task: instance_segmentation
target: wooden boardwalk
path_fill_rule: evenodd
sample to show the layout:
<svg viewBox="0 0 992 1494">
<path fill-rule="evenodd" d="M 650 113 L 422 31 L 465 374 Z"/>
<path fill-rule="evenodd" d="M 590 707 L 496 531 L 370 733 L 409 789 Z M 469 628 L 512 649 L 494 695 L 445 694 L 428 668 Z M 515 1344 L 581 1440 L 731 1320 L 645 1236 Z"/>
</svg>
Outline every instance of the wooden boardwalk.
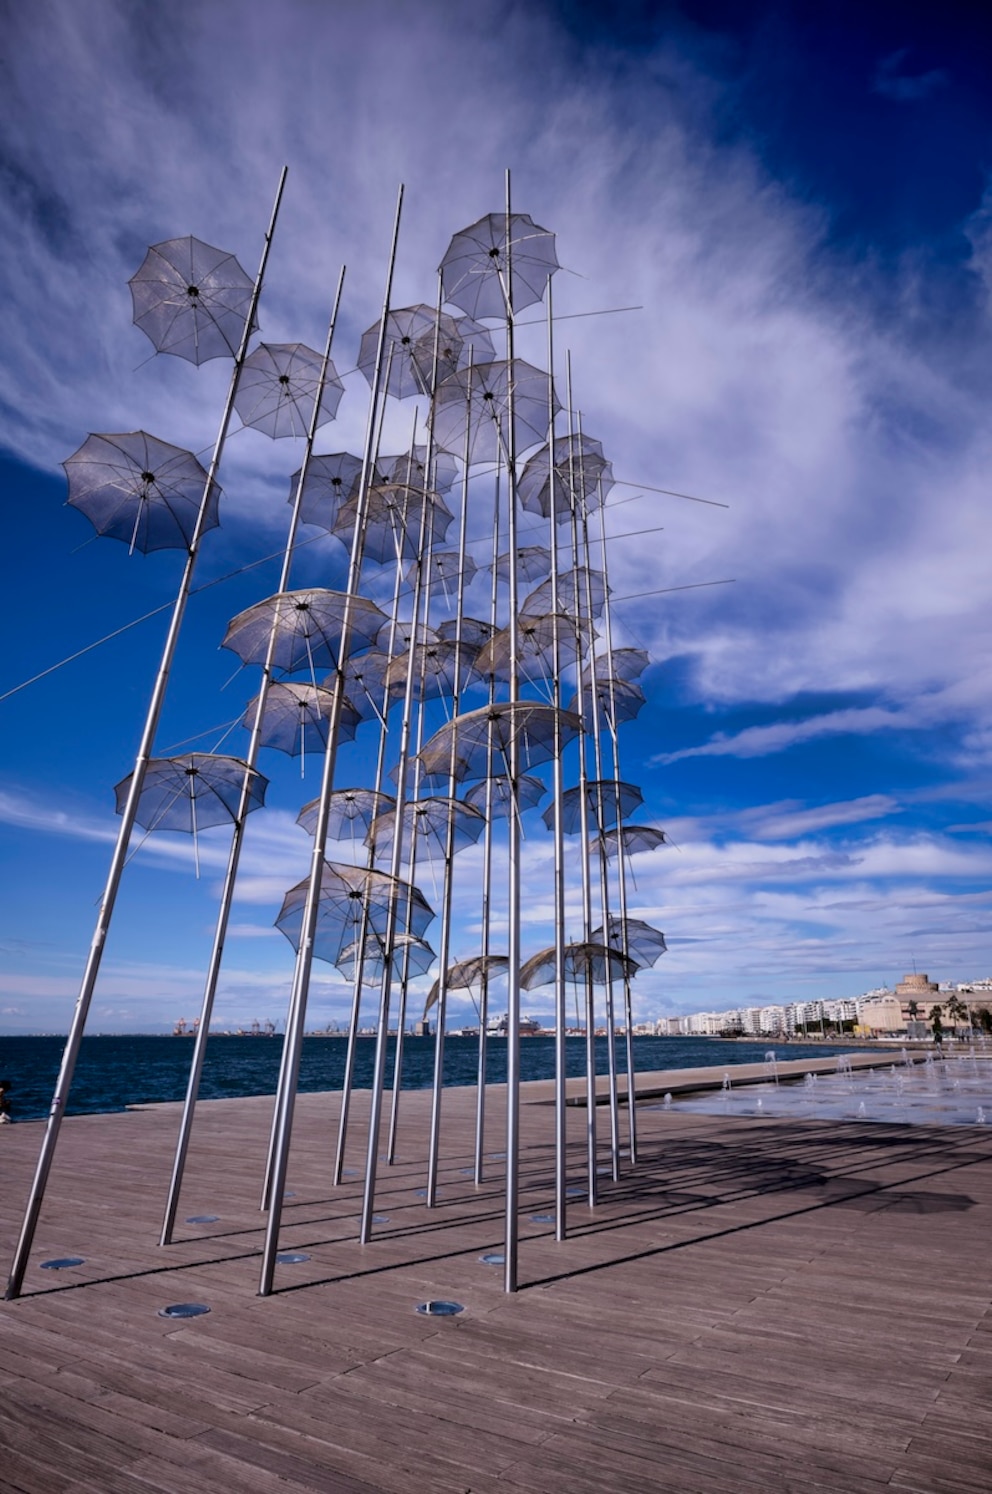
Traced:
<svg viewBox="0 0 992 1494">
<path fill-rule="evenodd" d="M 992 1321 L 988 1292 L 992 1213 L 992 1130 L 771 1121 L 644 1111 L 639 1121 L 643 1162 L 617 1185 L 604 1177 L 599 1207 L 572 1198 L 569 1241 L 555 1244 L 552 1225 L 530 1219 L 552 1209 L 552 1111 L 543 1103 L 523 1104 L 521 1292 L 505 1297 L 500 1269 L 478 1259 L 502 1245 L 500 1157 L 480 1190 L 470 1180 L 473 1092 L 446 1093 L 440 1206 L 426 1209 L 422 1189 L 429 1095 L 404 1093 L 399 1157 L 376 1196 L 383 1221 L 371 1246 L 356 1243 L 361 1177 L 329 1188 L 337 1096 L 301 1096 L 281 1244 L 310 1258 L 278 1267 L 274 1296 L 257 1297 L 261 1234 L 258 1195 L 271 1101 L 214 1101 L 200 1107 L 180 1217 L 214 1214 L 217 1222 L 181 1225 L 182 1242 L 163 1250 L 156 1243 L 178 1117 L 177 1105 L 66 1120 L 22 1299 L 1 1305 L 0 1490 L 39 1494 L 231 1494 L 313 1490 L 338 1494 L 587 1494 L 900 1491 L 986 1494 L 992 1485 Z M 41 1135 L 36 1123 L 0 1131 L 1 1246 L 8 1262 Z M 414 1305 L 432 1297 L 458 1300 L 466 1311 L 449 1319 L 418 1317 Z M 584 1109 L 569 1108 L 576 1188 L 582 1183 Z M 189 1300 L 210 1305 L 208 1316 L 168 1321 L 158 1309 Z M 502 1091 L 489 1093 L 491 1150 L 502 1150 Z M 365 1096 L 358 1094 L 350 1164 L 362 1167 Z M 77 1268 L 41 1270 L 44 1259 L 82 1255 Z"/>
</svg>

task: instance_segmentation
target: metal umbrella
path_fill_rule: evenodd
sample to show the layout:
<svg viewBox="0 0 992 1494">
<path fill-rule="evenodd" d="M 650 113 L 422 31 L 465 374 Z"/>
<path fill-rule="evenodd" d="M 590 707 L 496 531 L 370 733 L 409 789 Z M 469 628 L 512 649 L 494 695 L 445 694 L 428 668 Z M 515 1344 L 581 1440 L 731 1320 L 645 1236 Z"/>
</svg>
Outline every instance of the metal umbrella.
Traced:
<svg viewBox="0 0 992 1494">
<path fill-rule="evenodd" d="M 426 544 L 432 532 L 435 542 L 443 540 L 454 516 L 438 493 L 400 482 L 374 485 L 369 491 L 365 507 L 364 556 L 380 564 L 401 559 L 411 560 L 417 558 L 422 526 Z M 350 538 L 358 511 L 358 501 L 354 499 L 342 505 L 333 533 L 342 538 Z M 426 506 L 427 515 L 424 519 L 421 514 Z"/>
<path fill-rule="evenodd" d="M 527 546 L 518 549 L 516 553 L 516 572 L 519 580 L 528 585 L 547 576 L 551 567 L 551 551 L 544 546 Z M 508 552 L 498 557 L 496 563 L 496 574 L 499 580 L 505 582 L 509 579 L 511 557 Z"/>
<path fill-rule="evenodd" d="M 656 849 L 662 845 L 671 843 L 665 831 L 654 827 L 639 825 L 628 825 L 606 834 L 602 838 L 602 843 L 608 858 L 618 854 L 618 835 L 622 843 L 623 854 L 627 856 Z M 590 840 L 591 849 L 601 844 L 597 837 Z"/>
<path fill-rule="evenodd" d="M 462 346 L 457 367 L 463 368 L 472 363 L 478 364 L 493 361 L 496 355 L 492 331 L 483 324 L 468 316 L 463 316 L 455 320 Z"/>
<path fill-rule="evenodd" d="M 114 434 L 90 434 L 80 448 L 63 463 L 68 482 L 68 504 L 84 513 L 99 534 L 119 539 L 145 553 L 163 548 L 189 548 L 204 497 L 208 474 L 193 454 L 154 437 L 143 431 Z M 208 496 L 201 532 L 217 526 L 220 489 L 214 482 Z"/>
<path fill-rule="evenodd" d="M 489 813 L 494 818 L 507 818 L 511 812 L 513 799 L 508 778 L 505 774 L 498 774 L 473 786 L 464 796 L 465 802 L 485 813 L 487 800 L 487 786 L 491 788 L 489 803 Z M 522 773 L 517 780 L 517 803 L 521 813 L 536 806 L 547 791 L 546 785 L 538 778 Z"/>
<path fill-rule="evenodd" d="M 478 650 L 470 644 L 436 640 L 429 640 L 415 647 L 413 698 L 418 700 L 452 696 L 464 690 L 479 674 L 476 662 Z M 404 692 L 409 664 L 409 649 L 391 660 L 386 673 L 386 685 L 392 695 Z"/>
<path fill-rule="evenodd" d="M 459 800 L 438 796 L 411 801 L 403 807 L 403 860 L 408 861 L 415 855 L 414 846 L 415 839 L 425 844 L 431 861 L 436 854 L 444 859 L 450 831 L 453 853 L 457 852 L 477 842 L 485 827 L 485 817 L 478 809 Z M 383 855 L 392 847 L 396 824 L 396 810 L 392 809 L 379 814 L 370 827 L 366 843 L 379 855 Z"/>
<path fill-rule="evenodd" d="M 262 344 L 246 359 L 235 400 L 235 408 L 244 425 L 257 430 L 275 439 L 306 435 L 311 425 L 323 361 L 320 353 L 302 344 Z M 320 395 L 318 425 L 333 419 L 345 389 L 330 362 Z"/>
<path fill-rule="evenodd" d="M 446 619 L 437 625 L 437 636 L 444 641 L 460 640 L 463 644 L 479 648 L 491 638 L 496 630 L 495 625 L 490 622 L 464 616 L 459 619 Z"/>
<path fill-rule="evenodd" d="M 587 511 L 599 507 L 614 484 L 612 465 L 605 457 L 601 442 L 582 434 L 556 438 L 553 448 L 553 485 L 551 449 L 546 444 L 528 459 L 517 482 L 518 499 L 524 509 L 550 518 L 552 484 L 555 496 L 555 517 L 559 522 L 570 515 L 575 504 Z"/>
<path fill-rule="evenodd" d="M 329 798 L 328 837 L 335 840 L 356 840 L 359 834 L 364 839 L 377 815 L 395 807 L 395 799 L 388 794 L 364 788 L 333 790 Z M 301 808 L 296 822 L 311 836 L 315 830 L 321 800 L 315 799 Z"/>
<path fill-rule="evenodd" d="M 197 836 L 201 830 L 236 820 L 243 791 L 248 788 L 245 813 L 263 806 L 268 780 L 240 758 L 210 753 L 192 753 L 179 756 L 148 760 L 135 815 L 136 822 L 148 831 L 161 830 L 179 831 L 192 834 L 197 875 L 199 871 Z M 123 815 L 134 775 L 133 771 L 115 786 L 116 812 Z"/>
<path fill-rule="evenodd" d="M 462 341 L 457 320 L 424 304 L 390 311 L 386 318 L 384 353 L 388 361 L 386 392 L 400 399 L 415 395 L 430 395 L 437 377 L 443 377 L 459 368 L 462 349 Z M 371 384 L 374 374 L 380 344 L 381 320 L 362 335 L 357 366 Z M 435 375 L 435 353 L 438 369 Z"/>
<path fill-rule="evenodd" d="M 608 683 L 612 679 L 628 683 L 637 679 L 651 663 L 647 651 L 632 647 L 622 647 L 594 657 L 591 667 L 588 663 L 582 669 L 582 684 L 587 689 L 592 679 Z"/>
<path fill-rule="evenodd" d="M 390 963 L 394 966 L 401 963 L 408 977 L 416 977 L 427 973 L 436 958 L 435 952 L 427 942 L 410 934 L 398 934 L 394 938 Z M 377 979 L 383 975 L 387 961 L 385 943 L 381 936 L 370 931 L 366 936 L 361 964 L 361 972 L 364 978 Z M 337 967 L 347 978 L 354 980 L 357 972 L 360 941 L 356 940 L 342 951 L 336 963 Z"/>
<path fill-rule="evenodd" d="M 491 977 L 506 972 L 509 966 L 508 956 L 495 954 L 475 956 L 448 966 L 446 981 L 447 989 L 471 989 L 478 984 L 487 984 Z M 424 1018 L 437 1001 L 440 987 L 440 981 L 435 981 L 428 995 L 424 1009 Z"/>
<path fill-rule="evenodd" d="M 542 300 L 549 280 L 558 267 L 554 234 L 536 225 L 528 214 L 492 213 L 453 235 L 440 267 L 443 298 L 473 318 L 505 318 L 511 308 L 506 281 L 507 264 L 512 258 L 512 311 L 516 312 Z"/>
<path fill-rule="evenodd" d="M 612 914 L 609 919 L 610 936 L 608 942 L 611 948 L 619 949 L 640 968 L 653 966 L 667 950 L 664 934 L 642 920 L 629 918 L 625 920 Z M 603 942 L 603 927 L 591 931 L 590 940 Z"/>
<path fill-rule="evenodd" d="M 271 682 L 266 693 L 260 740 L 260 744 L 295 756 L 326 746 L 333 701 L 333 690 L 310 684 L 289 681 Z M 347 698 L 342 701 L 338 728 L 341 741 L 352 741 L 362 717 Z M 257 695 L 248 706 L 241 724 L 249 729 L 255 726 L 258 701 Z"/>
<path fill-rule="evenodd" d="M 352 704 L 363 720 L 376 716 L 381 724 L 385 692 L 385 676 L 390 663 L 390 656 L 384 651 L 376 648 L 346 660 L 343 671 L 345 686 Z M 334 676 L 330 675 L 324 682 L 325 686 L 333 685 Z"/>
<path fill-rule="evenodd" d="M 158 351 L 178 355 L 198 365 L 216 357 L 235 357 L 240 347 L 251 305 L 254 282 L 232 255 L 190 236 L 161 242 L 150 247 L 143 262 L 129 282 L 132 295 L 134 323 L 144 331 Z"/>
<path fill-rule="evenodd" d="M 451 605 L 452 595 L 457 595 L 459 589 L 470 585 L 478 570 L 475 561 L 469 555 L 461 556 L 458 551 L 431 551 L 426 568 L 426 575 L 432 584 L 440 584 L 446 604 Z M 407 584 L 412 588 L 415 583 L 417 566 L 423 562 L 415 561 L 407 574 Z"/>
<path fill-rule="evenodd" d="M 388 483 L 408 483 L 421 487 L 427 486 L 428 451 L 426 446 L 415 444 L 408 452 L 393 456 L 380 457 L 377 462 L 377 471 L 381 473 L 381 481 Z M 458 464 L 453 455 L 435 450 L 432 460 L 431 490 L 443 495 L 449 492 L 458 474 Z"/>
<path fill-rule="evenodd" d="M 590 979 L 596 984 L 604 984 L 609 980 L 635 976 L 638 967 L 633 960 L 624 956 L 620 951 L 590 940 L 565 945 L 563 950 L 565 978 L 577 982 Z M 528 990 L 553 983 L 555 979 L 556 952 L 553 946 L 533 956 L 520 967 L 520 987 Z"/>
<path fill-rule="evenodd" d="M 463 780 L 486 778 L 492 771 L 492 758 L 498 758 L 504 773 L 511 741 L 516 737 L 520 770 L 524 772 L 552 758 L 555 748 L 556 727 L 563 747 L 581 731 L 581 719 L 573 713 L 539 702 L 519 701 L 492 704 L 455 717 L 436 732 L 419 754 L 423 772 L 430 777 L 447 777 L 454 761 L 454 777 Z"/>
<path fill-rule="evenodd" d="M 549 419 L 549 381 L 547 373 L 520 359 L 506 360 L 471 366 L 446 377 L 434 392 L 433 431 L 436 442 L 442 449 L 463 454 L 467 450 L 469 463 L 494 462 L 500 454 L 505 460 L 510 449 L 510 414 L 512 408 L 515 451 L 522 452 L 545 438 Z M 557 396 L 552 396 L 555 414 L 560 408 Z"/>
<path fill-rule="evenodd" d="M 300 521 L 333 532 L 342 504 L 356 499 L 363 466 L 361 459 L 348 453 L 337 453 L 311 457 L 307 467 L 300 504 Z M 300 474 L 299 470 L 291 477 L 289 503 L 295 503 Z"/>
<path fill-rule="evenodd" d="M 585 724 L 589 730 L 594 708 L 593 695 L 601 724 L 612 730 L 624 723 L 635 719 L 646 702 L 646 694 L 637 684 L 617 679 L 608 682 L 600 678 L 597 682 L 594 692 L 587 689 L 582 698 L 582 713 Z M 570 709 L 575 710 L 580 702 L 577 695 L 570 703 Z"/>
<path fill-rule="evenodd" d="M 522 675 L 532 680 L 536 670 L 545 682 L 548 677 L 557 639 L 557 655 L 559 668 L 575 662 L 579 653 L 577 619 L 563 614 L 547 614 L 542 616 L 520 615 L 515 632 L 508 627 L 498 631 L 478 653 L 475 668 L 481 677 L 509 681 L 514 650 L 517 664 Z"/>
<path fill-rule="evenodd" d="M 337 667 L 345 616 L 349 617 L 349 654 L 363 650 L 373 642 L 387 620 L 375 604 L 363 596 L 321 589 L 311 589 L 278 593 L 242 611 L 229 624 L 222 645 L 238 654 L 244 664 L 265 663 L 273 630 L 276 636 L 273 666 L 288 673 L 306 669 Z"/>
<path fill-rule="evenodd" d="M 519 610 L 521 616 L 538 616 L 551 612 L 557 604 L 558 610 L 574 617 L 583 617 L 587 624 L 587 604 L 590 596 L 594 616 L 599 617 L 609 593 L 603 571 L 579 566 L 570 570 L 558 578 L 556 588 L 549 579 L 537 587 L 523 600 Z"/>
<path fill-rule="evenodd" d="M 590 814 L 601 830 L 612 828 L 616 823 L 618 798 L 621 816 L 625 818 L 643 804 L 643 794 L 636 785 L 611 780 L 592 780 L 587 782 L 585 800 Z M 566 790 L 562 796 L 562 826 L 566 834 L 581 833 L 584 828 L 583 799 L 581 785 Z M 554 806 L 544 812 L 543 818 L 549 829 L 554 827 Z"/>
<path fill-rule="evenodd" d="M 381 872 L 325 861 L 322 873 L 314 949 L 315 955 L 335 965 L 349 945 L 360 939 L 363 921 L 367 919 L 367 929 L 385 937 L 392 910 L 395 928 L 403 928 L 416 937 L 421 938 L 435 915 L 418 888 Z M 287 892 L 275 923 L 298 952 L 303 915 L 309 887 L 308 877 Z"/>
</svg>

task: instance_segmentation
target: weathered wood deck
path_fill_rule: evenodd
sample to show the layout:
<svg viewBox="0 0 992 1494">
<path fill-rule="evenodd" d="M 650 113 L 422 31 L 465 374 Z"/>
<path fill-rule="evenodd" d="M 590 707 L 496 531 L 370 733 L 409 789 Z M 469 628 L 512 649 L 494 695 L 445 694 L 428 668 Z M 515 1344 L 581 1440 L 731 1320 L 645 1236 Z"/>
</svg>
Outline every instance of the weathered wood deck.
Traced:
<svg viewBox="0 0 992 1494">
<path fill-rule="evenodd" d="M 470 1177 L 473 1092 L 446 1094 L 440 1207 L 428 1211 L 420 1197 L 429 1096 L 405 1093 L 399 1156 L 376 1199 L 387 1220 L 371 1246 L 356 1243 L 361 1177 L 329 1188 L 337 1096 L 300 1097 L 282 1244 L 311 1258 L 278 1268 L 275 1296 L 256 1296 L 261 1232 L 257 1202 L 271 1101 L 215 1101 L 200 1107 L 181 1215 L 218 1214 L 216 1224 L 181 1225 L 182 1242 L 163 1251 L 156 1244 L 179 1107 L 66 1120 L 23 1298 L 1 1305 L 0 1490 L 39 1494 L 224 1494 L 277 1491 L 593 1494 L 666 1490 L 704 1494 L 988 1490 L 992 1485 L 992 1321 L 988 1293 L 992 1211 L 992 1134 L 981 1127 L 948 1129 L 732 1119 L 645 1110 L 640 1119 L 642 1162 L 592 1209 L 574 1198 L 567 1243 L 530 1217 L 552 1207 L 551 1111 L 544 1104 L 523 1104 L 521 1292 L 504 1296 L 500 1270 L 478 1260 L 502 1244 L 500 1160 L 488 1185 L 476 1191 Z M 8 1262 L 41 1135 L 37 1124 L 0 1131 L 4 1265 Z M 159 1318 L 158 1309 L 183 1300 L 208 1303 L 211 1314 L 185 1322 Z M 450 1320 L 417 1316 L 416 1302 L 454 1297 L 466 1310 Z M 576 1187 L 582 1183 L 584 1111 L 569 1110 Z M 490 1147 L 502 1151 L 502 1091 L 490 1092 Z M 357 1096 L 351 1159 L 360 1169 L 366 1096 Z M 40 1270 L 43 1259 L 83 1255 L 76 1269 Z"/>
</svg>

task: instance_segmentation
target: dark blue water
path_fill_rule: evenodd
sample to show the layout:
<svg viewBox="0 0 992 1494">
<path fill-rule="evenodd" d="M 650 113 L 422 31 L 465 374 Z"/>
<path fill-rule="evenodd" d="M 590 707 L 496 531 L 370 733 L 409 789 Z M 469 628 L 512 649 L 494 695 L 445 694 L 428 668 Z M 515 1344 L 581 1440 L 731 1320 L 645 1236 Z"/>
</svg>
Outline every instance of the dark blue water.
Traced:
<svg viewBox="0 0 992 1494">
<path fill-rule="evenodd" d="M 66 1113 L 79 1114 L 120 1110 L 129 1105 L 183 1100 L 193 1048 L 191 1039 L 138 1035 L 85 1037 L 83 1041 Z M 275 1091 L 283 1038 L 217 1037 L 209 1040 L 200 1095 L 205 1099 L 271 1094 Z M 40 1119 L 48 1113 L 64 1043 L 63 1037 L 0 1036 L 0 1078 L 10 1079 L 14 1120 Z M 729 1067 L 763 1060 L 772 1043 L 725 1041 L 708 1039 L 638 1037 L 634 1039 L 635 1068 L 639 1071 L 710 1066 Z M 343 1078 L 346 1044 L 339 1038 L 311 1038 L 304 1040 L 299 1086 L 304 1093 L 340 1089 Z M 472 1085 L 476 1080 L 477 1039 L 449 1036 L 445 1043 L 445 1085 Z M 434 1039 L 406 1038 L 404 1046 L 403 1088 L 429 1088 L 433 1077 Z M 535 1036 L 521 1041 L 521 1070 L 523 1081 L 554 1077 L 554 1039 Z M 792 1043 L 775 1047 L 779 1058 L 822 1057 L 851 1050 L 826 1043 Z M 355 1084 L 363 1089 L 371 1087 L 375 1040 L 362 1039 L 357 1046 Z M 487 1080 L 493 1084 L 506 1081 L 506 1040 L 490 1039 Z M 584 1038 L 567 1039 L 568 1074 L 582 1075 L 585 1062 Z M 608 1055 L 606 1039 L 597 1039 L 597 1073 L 607 1073 Z M 623 1045 L 618 1042 L 617 1067 L 624 1073 L 626 1062 Z M 394 1043 L 390 1039 L 387 1070 L 391 1078 Z"/>
</svg>

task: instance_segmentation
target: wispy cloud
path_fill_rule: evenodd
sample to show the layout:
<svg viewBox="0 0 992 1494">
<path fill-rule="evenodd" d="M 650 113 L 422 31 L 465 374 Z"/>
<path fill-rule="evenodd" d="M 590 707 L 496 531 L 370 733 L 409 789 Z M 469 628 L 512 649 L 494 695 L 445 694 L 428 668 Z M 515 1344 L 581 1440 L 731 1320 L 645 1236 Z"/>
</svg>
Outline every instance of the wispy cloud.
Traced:
<svg viewBox="0 0 992 1494">
<path fill-rule="evenodd" d="M 873 91 L 895 102 L 910 103 L 921 101 L 949 84 L 950 76 L 945 69 L 931 69 L 922 73 L 912 74 L 903 71 L 903 66 L 909 55 L 909 49 L 901 48 L 880 60 L 872 85 Z"/>
</svg>

